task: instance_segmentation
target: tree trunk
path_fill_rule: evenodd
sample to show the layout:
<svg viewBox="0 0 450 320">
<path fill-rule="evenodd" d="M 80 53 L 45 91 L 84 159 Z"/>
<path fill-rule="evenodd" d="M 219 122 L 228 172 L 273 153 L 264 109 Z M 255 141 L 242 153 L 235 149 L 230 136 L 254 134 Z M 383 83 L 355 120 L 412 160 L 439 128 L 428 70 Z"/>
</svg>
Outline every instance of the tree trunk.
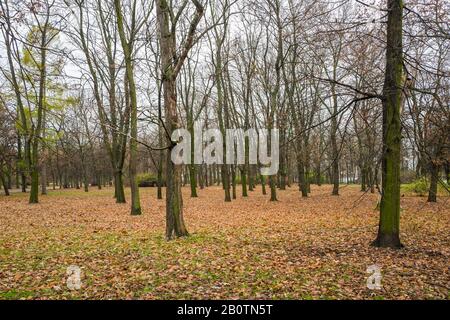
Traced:
<svg viewBox="0 0 450 320">
<path fill-rule="evenodd" d="M 246 163 L 241 171 L 241 175 L 242 193 L 242 197 L 248 197 L 247 184 L 247 165 Z"/>
<path fill-rule="evenodd" d="M 281 134 L 280 138 L 281 142 L 280 155 L 279 179 L 279 189 L 282 190 L 286 190 L 286 179 L 287 175 L 286 162 L 286 149 L 285 145 L 286 141 L 285 136 L 285 130 L 284 128 L 280 130 Z M 287 119 L 283 119 L 284 122 Z"/>
<path fill-rule="evenodd" d="M 126 203 L 125 193 L 124 191 L 123 178 L 122 171 L 116 171 L 114 174 L 114 183 L 115 193 L 116 203 Z"/>
<path fill-rule="evenodd" d="M 6 196 L 9 196 L 10 195 L 8 187 L 3 173 L 3 168 L 0 167 L 0 182 L 1 182 Z"/>
<path fill-rule="evenodd" d="M 230 178 L 228 166 L 229 168 L 229 166 L 225 164 L 221 165 L 221 174 L 223 183 L 223 187 L 225 194 L 225 202 L 231 202 L 230 183 Z M 224 142 L 224 149 L 225 149 L 226 148 Z M 226 151 L 224 150 L 224 155 Z"/>
<path fill-rule="evenodd" d="M 156 10 L 157 20 L 159 27 L 159 39 L 161 51 L 161 74 L 164 99 L 166 128 L 169 134 L 180 128 L 180 123 L 177 108 L 177 99 L 176 84 L 177 76 L 193 44 L 196 28 L 204 12 L 204 8 L 198 1 L 194 1 L 196 12 L 190 24 L 189 31 L 184 41 L 180 55 L 177 54 L 176 36 L 176 21 L 172 20 L 173 12 L 172 3 L 165 0 L 158 0 L 156 4 Z M 183 215 L 183 201 L 181 187 L 181 180 L 182 166 L 174 164 L 171 159 L 171 152 L 175 146 L 170 136 L 166 136 L 169 147 L 167 151 L 166 180 L 166 239 L 170 240 L 176 237 L 188 236 L 188 232 L 185 226 Z M 170 25 L 171 21 L 175 25 Z"/>
<path fill-rule="evenodd" d="M 337 120 L 338 114 L 338 103 L 336 91 L 336 85 L 332 84 L 331 88 L 333 99 L 333 116 L 331 120 L 331 138 L 330 136 L 332 151 L 332 178 L 333 188 L 332 195 L 339 195 L 339 182 L 340 177 L 339 170 L 339 152 L 337 144 L 338 118 Z M 333 79 L 336 79 L 336 65 L 334 68 L 334 75 Z"/>
<path fill-rule="evenodd" d="M 84 191 L 87 192 L 89 191 L 89 185 L 87 173 L 87 169 L 84 167 L 83 168 L 83 177 Z M 85 166 L 84 164 L 83 166 Z"/>
<path fill-rule="evenodd" d="M 333 157 L 332 170 L 332 178 L 333 188 L 332 195 L 339 195 L 339 177 L 340 179 L 339 170 L 339 166 L 338 151 L 336 139 L 336 135 L 335 132 L 332 136 L 331 140 Z M 337 126 L 337 122 L 336 124 L 332 124 L 333 129 Z M 333 119 L 331 123 L 334 123 Z"/>
<path fill-rule="evenodd" d="M 39 202 L 38 200 L 39 186 L 39 177 L 37 168 L 33 167 L 32 166 L 31 177 L 31 187 L 29 201 L 30 204 L 35 204 Z"/>
<path fill-rule="evenodd" d="M 450 184 L 450 161 L 446 161 L 446 162 L 444 166 L 445 177 L 447 184 Z"/>
<path fill-rule="evenodd" d="M 41 178 L 40 176 L 41 184 L 41 194 L 43 195 L 47 195 L 47 166 L 45 162 L 47 161 L 46 147 L 45 146 L 42 146 L 41 154 L 43 155 L 41 162 Z M 45 121 L 46 117 L 44 112 L 43 120 L 45 124 Z M 46 129 L 42 130 L 42 134 L 45 135 L 45 130 Z"/>
<path fill-rule="evenodd" d="M 190 164 L 188 167 L 189 171 L 189 179 L 190 183 L 191 195 L 192 198 L 196 198 L 198 197 L 197 190 L 197 172 L 196 167 L 194 164 Z"/>
<path fill-rule="evenodd" d="M 400 187 L 401 135 L 401 115 L 403 71 L 402 18 L 403 20 L 403 4 L 402 0 L 388 0 L 388 10 L 386 64 L 385 79 L 383 97 L 383 145 L 382 178 L 382 196 L 380 206 L 380 219 L 377 239 L 375 240 L 374 245 L 380 247 L 401 248 L 401 244 L 399 235 L 400 223 Z"/>
<path fill-rule="evenodd" d="M 316 182 L 317 186 L 321 186 L 322 184 L 322 179 L 321 174 L 322 176 L 321 169 L 320 159 L 319 162 L 316 167 Z"/>
<path fill-rule="evenodd" d="M 162 192 L 162 187 L 163 183 L 162 178 L 162 168 L 159 168 L 157 174 L 157 199 L 159 200 L 163 199 Z M 162 165 L 162 162 L 161 163 Z"/>
<path fill-rule="evenodd" d="M 231 179 L 232 193 L 232 197 L 233 199 L 237 199 L 236 186 L 236 169 L 234 165 L 232 165 L 231 168 Z"/>
<path fill-rule="evenodd" d="M 192 163 L 188 165 L 189 175 L 189 179 L 191 192 L 191 196 L 192 198 L 196 198 L 198 197 L 197 190 L 197 169 L 196 164 Z M 194 147 L 195 141 L 194 130 L 193 126 L 192 119 L 190 119 L 189 128 L 190 126 L 191 140 L 191 159 L 194 159 L 195 151 Z"/>
<path fill-rule="evenodd" d="M 267 194 L 266 188 L 265 177 L 262 175 L 260 175 L 261 184 L 262 188 L 262 194 L 265 195 Z"/>
<path fill-rule="evenodd" d="M 249 191 L 254 191 L 254 179 L 253 170 L 253 166 L 250 166 L 249 164 L 248 177 L 248 186 Z"/>
<path fill-rule="evenodd" d="M 115 0 L 114 2 L 117 19 L 117 26 L 124 54 L 126 73 L 125 89 L 126 103 L 130 105 L 131 114 L 130 115 L 130 144 L 129 165 L 129 169 L 131 193 L 131 215 L 141 215 L 142 213 L 140 202 L 139 188 L 137 181 L 137 161 L 138 153 L 137 130 L 137 97 L 132 58 L 133 46 L 133 38 L 127 40 L 126 37 L 123 19 L 120 2 L 119 0 Z"/>
<path fill-rule="evenodd" d="M 308 197 L 308 188 L 305 176 L 305 173 L 303 161 L 302 162 L 301 156 L 299 156 L 297 162 L 298 160 L 298 172 L 299 186 L 301 193 L 304 198 Z"/>
<path fill-rule="evenodd" d="M 431 177 L 429 193 L 428 198 L 428 202 L 437 202 L 437 190 L 439 175 L 439 166 L 432 162 L 430 165 Z"/>
</svg>

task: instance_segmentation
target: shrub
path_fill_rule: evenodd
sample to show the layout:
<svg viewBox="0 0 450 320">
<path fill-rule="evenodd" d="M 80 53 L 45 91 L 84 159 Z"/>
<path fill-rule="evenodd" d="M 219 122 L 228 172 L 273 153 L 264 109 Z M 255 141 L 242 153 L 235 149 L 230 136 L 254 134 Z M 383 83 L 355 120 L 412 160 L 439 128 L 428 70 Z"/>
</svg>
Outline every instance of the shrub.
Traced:
<svg viewBox="0 0 450 320">
<path fill-rule="evenodd" d="M 427 194 L 429 190 L 429 184 L 426 178 L 421 178 L 419 179 L 414 181 L 410 183 L 403 185 L 402 189 L 406 192 L 408 192 L 415 193 L 421 196 L 423 196 Z"/>
<path fill-rule="evenodd" d="M 139 188 L 140 187 L 153 187 L 157 186 L 157 178 L 154 174 L 150 173 L 142 173 L 137 176 L 137 180 Z"/>
<path fill-rule="evenodd" d="M 307 177 L 309 184 L 316 184 L 317 182 L 317 173 L 315 172 L 309 172 L 308 174 L 307 172 Z M 321 174 L 320 177 L 320 182 L 321 184 L 325 184 L 326 182 L 326 176 L 323 174 Z"/>
</svg>

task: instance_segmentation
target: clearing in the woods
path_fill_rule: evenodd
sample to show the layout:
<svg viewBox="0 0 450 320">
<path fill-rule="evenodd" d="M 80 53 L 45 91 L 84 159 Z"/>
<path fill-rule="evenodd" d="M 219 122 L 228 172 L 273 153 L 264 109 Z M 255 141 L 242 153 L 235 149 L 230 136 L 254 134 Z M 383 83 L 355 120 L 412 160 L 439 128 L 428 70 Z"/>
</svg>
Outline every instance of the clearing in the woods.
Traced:
<svg viewBox="0 0 450 320">
<path fill-rule="evenodd" d="M 16 193 L 8 198 L 0 195 L 0 299 L 66 299 L 70 298 L 107 299 L 196 299 L 211 298 L 234 299 L 239 298 L 272 299 L 398 299 L 448 299 L 450 284 L 449 259 L 450 255 L 449 206 L 448 197 L 439 198 L 437 203 L 427 203 L 425 198 L 405 193 L 401 201 L 401 239 L 405 247 L 400 250 L 373 248 L 369 244 L 376 237 L 379 214 L 377 210 L 378 194 L 361 193 L 358 186 L 342 186 L 341 196 L 330 196 L 331 186 L 313 187 L 310 198 L 300 198 L 297 186 L 278 193 L 279 202 L 269 202 L 258 187 L 248 198 L 240 198 L 231 203 L 223 203 L 223 191 L 221 187 L 213 187 L 201 191 L 197 199 L 189 199 L 189 189 L 184 189 L 185 215 L 190 237 L 170 242 L 164 240 L 165 216 L 165 200 L 155 201 L 155 189 L 142 189 L 143 216 L 130 216 L 128 204 L 115 204 L 112 200 L 112 188 L 86 193 L 74 190 L 52 191 L 41 199 L 41 203 L 30 206 L 26 195 Z M 81 270 L 81 289 L 68 290 L 66 273 L 69 266 L 78 266 Z M 368 268 L 373 265 L 381 267 L 381 290 L 371 290 L 367 288 Z"/>
</svg>

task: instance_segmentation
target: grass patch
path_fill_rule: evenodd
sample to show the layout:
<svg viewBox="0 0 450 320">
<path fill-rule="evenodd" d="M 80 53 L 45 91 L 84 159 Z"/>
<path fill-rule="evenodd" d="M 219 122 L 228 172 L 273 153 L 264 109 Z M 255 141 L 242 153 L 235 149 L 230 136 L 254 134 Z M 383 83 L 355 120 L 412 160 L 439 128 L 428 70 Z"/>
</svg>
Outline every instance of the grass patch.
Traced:
<svg viewBox="0 0 450 320">
<path fill-rule="evenodd" d="M 7 300 L 29 299 L 31 298 L 31 299 L 35 297 L 36 293 L 32 291 L 22 290 L 7 290 L 9 291 L 0 292 L 0 299 Z"/>
</svg>

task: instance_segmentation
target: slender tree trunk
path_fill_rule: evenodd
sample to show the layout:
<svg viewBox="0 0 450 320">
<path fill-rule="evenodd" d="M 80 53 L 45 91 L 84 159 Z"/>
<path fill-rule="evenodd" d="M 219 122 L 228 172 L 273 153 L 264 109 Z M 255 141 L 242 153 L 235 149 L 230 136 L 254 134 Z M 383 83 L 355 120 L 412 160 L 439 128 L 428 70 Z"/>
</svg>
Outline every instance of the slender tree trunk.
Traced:
<svg viewBox="0 0 450 320">
<path fill-rule="evenodd" d="M 189 178 L 190 182 L 191 196 L 192 198 L 196 198 L 198 197 L 197 190 L 197 172 L 195 164 L 191 164 L 188 166 L 189 172 Z"/>
<path fill-rule="evenodd" d="M 38 108 L 37 123 L 35 131 L 33 135 L 32 147 L 32 151 L 31 160 L 32 158 L 30 174 L 31 172 L 31 189 L 29 201 L 29 204 L 38 203 L 39 185 L 39 170 L 38 166 L 39 160 L 38 154 L 39 144 L 39 139 L 40 137 L 44 119 L 44 112 L 46 97 L 46 62 L 47 52 L 46 48 L 47 44 L 47 33 L 48 20 L 46 26 L 42 32 L 41 38 L 40 67 L 39 89 L 38 102 Z"/>
<path fill-rule="evenodd" d="M 163 183 L 163 168 L 164 150 L 160 149 L 162 150 L 159 150 L 158 165 L 157 172 L 157 199 L 162 201 L 163 197 L 162 193 Z M 158 118 L 160 122 L 159 121 L 158 136 L 158 142 L 161 147 L 163 144 L 163 129 L 162 120 L 161 89 L 161 85 L 159 82 L 158 87 Z"/>
<path fill-rule="evenodd" d="M 279 179 L 280 177 L 279 185 L 279 189 L 282 190 L 286 190 L 286 179 L 287 175 L 286 160 L 286 149 L 285 145 L 286 141 L 285 136 L 285 130 L 284 128 L 280 130 L 281 135 L 280 136 L 281 143 L 280 154 L 280 158 Z M 282 125 L 278 127 L 284 127 L 284 125 Z M 284 122 L 287 119 L 283 119 Z"/>
<path fill-rule="evenodd" d="M 204 166 L 201 164 L 200 166 L 199 164 L 199 168 L 198 177 L 200 189 L 203 190 L 205 186 L 204 177 Z"/>
<path fill-rule="evenodd" d="M 298 170 L 299 182 L 301 193 L 304 198 L 308 197 L 308 188 L 305 173 L 304 165 L 300 155 L 298 159 Z"/>
<path fill-rule="evenodd" d="M 131 136 L 130 141 L 129 168 L 131 195 L 131 215 L 141 215 L 142 213 L 140 202 L 139 188 L 137 181 L 137 161 L 138 153 L 137 130 L 137 96 L 134 75 L 134 68 L 132 58 L 134 36 L 130 35 L 131 39 L 126 39 L 125 29 L 123 19 L 120 0 L 115 0 L 114 5 L 117 18 L 117 23 L 118 31 L 124 53 L 126 71 L 125 92 L 127 105 L 129 104 L 131 112 L 130 117 L 130 132 Z"/>
<path fill-rule="evenodd" d="M 29 201 L 30 204 L 35 204 L 39 202 L 38 200 L 39 186 L 39 178 L 38 171 L 36 167 L 32 167 L 31 176 L 31 185 Z"/>
<path fill-rule="evenodd" d="M 248 197 L 247 184 L 247 171 L 246 169 L 247 165 L 244 165 L 244 167 L 241 171 L 241 175 L 242 193 L 242 197 Z"/>
<path fill-rule="evenodd" d="M 123 179 L 123 175 L 121 170 L 117 170 L 114 174 L 114 183 L 115 193 L 116 203 L 126 203 L 125 193 L 124 188 Z"/>
<path fill-rule="evenodd" d="M 41 151 L 42 156 L 43 155 L 41 163 L 41 178 L 40 176 L 41 184 L 41 194 L 46 196 L 47 192 L 47 167 L 46 163 L 47 159 L 46 148 L 44 144 Z M 46 112 L 44 110 L 43 115 L 43 121 L 45 124 L 46 115 L 45 117 Z M 45 137 L 45 128 L 43 128 L 42 132 Z"/>
<path fill-rule="evenodd" d="M 316 182 L 317 186 L 321 186 L 322 184 L 322 179 L 321 174 L 322 176 L 321 169 L 321 168 L 320 159 L 316 167 Z"/>
<path fill-rule="evenodd" d="M 381 247 L 400 248 L 401 244 L 399 235 L 400 229 L 400 177 L 401 147 L 401 115 L 403 72 L 403 42 L 402 40 L 403 0 L 388 0 L 387 44 L 386 55 L 386 65 L 383 104 L 383 141 L 382 186 L 382 195 L 380 207 L 380 219 L 378 235 L 373 245 Z"/>
<path fill-rule="evenodd" d="M 158 0 L 156 4 L 156 10 L 157 20 L 159 27 L 159 39 L 161 51 L 161 74 L 164 100 L 166 128 L 171 135 L 174 130 L 180 128 L 180 121 L 178 116 L 177 103 L 176 80 L 179 72 L 193 44 L 195 31 L 200 20 L 204 12 L 203 6 L 197 1 L 193 1 L 196 8 L 196 12 L 190 24 L 189 31 L 187 35 L 182 49 L 180 55 L 177 55 L 176 37 L 176 21 L 172 20 L 173 12 L 172 3 L 165 0 Z M 185 225 L 183 215 L 183 200 L 181 188 L 181 180 L 182 166 L 174 164 L 171 159 L 171 152 L 176 145 L 171 141 L 171 137 L 167 136 L 167 142 L 170 147 L 167 151 L 166 170 L 166 239 L 170 240 L 176 237 L 188 236 L 188 232 Z"/>
<path fill-rule="evenodd" d="M 225 136 L 227 123 L 228 111 L 228 104 L 224 97 L 224 89 L 222 73 L 224 69 L 222 63 L 222 45 L 225 38 L 220 38 L 222 39 L 217 39 L 216 60 L 215 67 L 215 72 L 217 92 L 218 116 L 219 125 L 222 135 Z M 222 179 L 222 186 L 223 184 L 225 202 L 231 202 L 230 186 L 229 167 L 225 162 L 220 166 L 220 175 Z M 226 155 L 226 140 L 223 143 L 223 155 Z"/>
<path fill-rule="evenodd" d="M 339 177 L 340 179 L 339 171 L 339 167 L 338 150 L 336 137 L 337 125 L 337 121 L 336 117 L 332 117 L 332 128 L 331 141 L 333 158 L 332 161 L 332 178 L 333 188 L 332 195 L 339 195 Z"/>
<path fill-rule="evenodd" d="M 309 163 L 308 165 L 309 161 L 307 158 L 306 162 L 307 164 L 305 166 L 305 180 L 307 188 L 307 193 L 311 193 L 311 186 L 309 172 L 310 172 Z"/>
<path fill-rule="evenodd" d="M 6 181 L 6 180 L 4 176 L 3 169 L 4 168 L 0 167 L 0 181 L 2 184 L 4 191 L 5 195 L 7 196 L 11 195 L 10 194 Z"/>
<path fill-rule="evenodd" d="M 191 196 L 192 198 L 196 198 L 198 197 L 197 190 L 197 165 L 192 162 L 192 163 L 187 165 L 188 169 L 190 188 L 191 192 Z M 193 115 L 193 111 L 192 109 L 188 115 L 188 126 L 191 137 L 191 149 L 190 151 L 191 155 L 191 159 L 194 159 L 195 155 L 195 135 L 194 124 Z"/>
<path fill-rule="evenodd" d="M 131 215 L 141 215 L 142 213 L 140 201 L 139 186 L 138 187 L 137 176 L 138 147 L 137 138 L 137 107 L 136 88 L 134 82 L 134 78 L 132 78 L 131 81 L 128 78 L 128 83 L 130 87 L 131 108 L 130 127 L 131 138 L 129 143 L 130 143 L 129 173 L 130 177 L 131 197 Z M 128 72 L 128 77 L 133 77 L 132 72 Z"/>
<path fill-rule="evenodd" d="M 364 192 L 366 191 L 366 171 L 365 166 L 363 163 L 360 167 L 360 172 L 361 178 L 360 176 L 361 182 L 361 191 Z"/>
<path fill-rule="evenodd" d="M 445 177 L 447 184 L 450 184 L 450 161 L 446 161 L 444 170 L 445 172 Z"/>
<path fill-rule="evenodd" d="M 432 162 L 430 165 L 430 174 L 431 172 L 430 187 L 428 197 L 428 202 L 437 202 L 437 191 L 439 175 L 439 166 Z"/>
<path fill-rule="evenodd" d="M 250 165 L 249 164 L 248 171 L 248 186 L 249 191 L 254 191 L 254 184 L 255 186 L 254 179 L 253 170 L 254 166 Z"/>
<path fill-rule="evenodd" d="M 225 164 L 224 164 L 222 165 L 221 166 L 221 174 L 223 183 L 223 187 L 225 194 L 225 202 L 231 202 L 230 183 L 230 177 L 228 168 L 229 166 Z"/>
<path fill-rule="evenodd" d="M 182 166 L 174 164 L 171 159 L 171 150 L 174 148 L 172 147 L 167 151 L 166 166 L 167 166 L 166 173 L 166 238 L 169 240 L 178 237 L 189 236 L 188 232 L 185 226 L 183 215 L 183 201 L 181 187 Z M 170 133 L 178 128 L 178 118 L 176 104 L 177 99 L 176 92 L 176 84 L 173 78 L 170 76 L 165 75 L 163 78 L 164 102 L 166 113 L 166 126 Z M 164 39 L 161 39 L 162 56 L 163 66 L 170 66 L 170 56 L 167 51 L 171 52 L 169 45 Z M 172 144 L 169 138 L 167 143 Z"/>
<path fill-rule="evenodd" d="M 262 194 L 265 195 L 267 194 L 266 188 L 265 177 L 262 175 L 260 175 L 260 179 L 262 188 Z"/>
<path fill-rule="evenodd" d="M 82 163 L 83 171 L 83 177 L 84 191 L 87 192 L 89 191 L 89 185 L 87 171 L 86 164 L 83 162 L 85 162 L 83 159 Z"/>
<path fill-rule="evenodd" d="M 236 186 L 236 169 L 234 165 L 232 165 L 231 168 L 231 177 L 232 193 L 232 197 L 233 199 L 237 199 Z"/>
</svg>

